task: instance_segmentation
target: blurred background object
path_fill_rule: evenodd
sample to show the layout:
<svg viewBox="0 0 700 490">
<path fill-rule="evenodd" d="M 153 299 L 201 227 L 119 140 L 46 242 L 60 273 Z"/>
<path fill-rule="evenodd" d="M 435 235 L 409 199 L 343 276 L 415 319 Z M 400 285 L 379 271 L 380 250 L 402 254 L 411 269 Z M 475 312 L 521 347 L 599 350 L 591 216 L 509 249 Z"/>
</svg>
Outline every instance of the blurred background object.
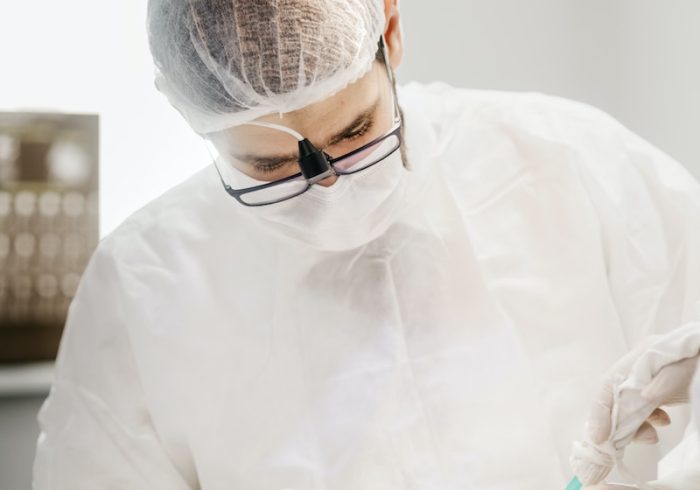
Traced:
<svg viewBox="0 0 700 490">
<path fill-rule="evenodd" d="M 400 0 L 405 38 L 405 59 L 399 71 L 399 81 L 416 80 L 425 81 L 442 80 L 456 86 L 469 88 L 544 92 L 589 103 L 609 113 L 631 129 L 675 158 L 700 180 L 700 28 L 700 3 L 695 0 L 676 0 L 669 2 L 654 0 L 487 0 L 452 0 L 436 2 Z"/>
<path fill-rule="evenodd" d="M 66 314 L 84 268 L 98 241 L 98 117 L 94 115 L 43 114 L 38 113 L 0 113 L 0 363 L 49 360 L 55 357 Z"/>
<path fill-rule="evenodd" d="M 98 241 L 98 223 L 99 131 L 97 115 L 29 112 L 0 112 L 0 489 L 31 489 L 31 468 L 38 431 L 36 413 L 48 392 L 55 358 L 70 302 L 74 295 L 81 275 Z"/>
</svg>

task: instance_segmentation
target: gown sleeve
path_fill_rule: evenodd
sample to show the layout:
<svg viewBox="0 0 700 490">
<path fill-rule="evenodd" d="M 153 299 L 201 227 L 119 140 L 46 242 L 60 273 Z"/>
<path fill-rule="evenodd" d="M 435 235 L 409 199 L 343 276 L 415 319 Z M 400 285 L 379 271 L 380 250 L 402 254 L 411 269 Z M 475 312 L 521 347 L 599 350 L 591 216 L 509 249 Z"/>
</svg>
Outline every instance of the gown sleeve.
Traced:
<svg viewBox="0 0 700 490">
<path fill-rule="evenodd" d="M 577 146 L 577 171 L 600 221 L 609 288 L 615 303 L 622 329 L 630 348 L 649 335 L 662 334 L 691 322 L 700 322 L 700 183 L 687 169 L 671 157 L 640 137 L 606 114 L 593 108 L 587 108 L 587 117 L 581 116 L 577 127 L 582 139 Z"/>
<path fill-rule="evenodd" d="M 700 329 L 700 183 L 690 172 L 674 159 L 603 112 L 589 107 L 587 116 L 581 117 L 579 128 L 583 141 L 577 154 L 581 179 L 600 222 L 610 292 L 614 300 L 621 327 L 629 348 L 634 347 L 645 337 L 667 333 L 681 327 L 696 326 L 690 330 Z M 687 430 L 685 438 L 659 465 L 659 480 L 654 483 L 656 489 L 679 490 L 700 487 L 700 462 L 687 456 L 689 451 L 697 453 L 698 434 Z"/>
<path fill-rule="evenodd" d="M 128 319 L 124 317 L 125 290 L 129 287 L 104 240 L 89 262 L 70 308 L 56 361 L 55 378 L 48 397 L 44 402 L 38 416 L 40 429 L 33 468 L 33 486 L 34 490 L 156 489 L 184 490 L 196 488 L 196 479 L 178 470 L 163 448 L 149 414 L 146 395 L 141 384 L 127 329 Z"/>
</svg>

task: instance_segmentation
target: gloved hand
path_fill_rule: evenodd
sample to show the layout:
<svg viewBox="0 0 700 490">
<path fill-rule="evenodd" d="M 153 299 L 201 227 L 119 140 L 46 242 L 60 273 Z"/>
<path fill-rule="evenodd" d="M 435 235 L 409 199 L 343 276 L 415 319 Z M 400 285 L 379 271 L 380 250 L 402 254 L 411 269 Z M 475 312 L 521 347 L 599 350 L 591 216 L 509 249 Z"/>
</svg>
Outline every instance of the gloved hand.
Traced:
<svg viewBox="0 0 700 490">
<path fill-rule="evenodd" d="M 665 365 L 640 392 L 641 398 L 647 402 L 652 412 L 645 420 L 641 420 L 638 429 L 633 433 L 632 441 L 651 444 L 658 442 L 658 434 L 653 426 L 665 426 L 670 424 L 670 417 L 665 411 L 657 407 L 689 402 L 690 386 L 697 368 L 699 355 Z M 606 377 L 598 399 L 593 405 L 588 423 L 589 437 L 594 444 L 603 444 L 611 435 L 612 414 L 614 406 L 614 394 L 615 386 L 628 377 L 636 359 L 624 357 L 624 366 L 616 366 Z M 639 357 L 638 351 L 633 351 L 631 355 Z M 623 407 L 620 412 L 626 412 Z"/>
<path fill-rule="evenodd" d="M 571 459 L 572 469 L 584 485 L 593 485 L 602 481 L 616 464 L 620 465 L 621 473 L 625 473 L 622 457 L 626 446 L 634 440 L 653 444 L 659 440 L 654 426 L 668 425 L 670 421 L 668 414 L 658 407 L 689 400 L 689 389 L 698 361 L 700 350 L 700 324 L 689 324 L 666 335 L 651 337 L 615 364 L 605 377 L 602 390 L 591 411 L 586 440 L 575 443 Z"/>
</svg>

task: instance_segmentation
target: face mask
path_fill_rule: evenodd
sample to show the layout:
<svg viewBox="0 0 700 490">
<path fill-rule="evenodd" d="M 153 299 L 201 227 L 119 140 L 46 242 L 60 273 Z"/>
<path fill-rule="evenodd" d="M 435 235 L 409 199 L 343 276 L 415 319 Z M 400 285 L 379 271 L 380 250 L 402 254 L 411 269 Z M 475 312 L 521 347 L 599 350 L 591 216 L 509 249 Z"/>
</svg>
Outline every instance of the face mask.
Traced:
<svg viewBox="0 0 700 490">
<path fill-rule="evenodd" d="M 355 174 L 339 176 L 335 183 L 328 187 L 315 184 L 303 194 L 285 201 L 265 206 L 242 208 L 241 212 L 249 215 L 272 232 L 320 250 L 341 251 L 359 247 L 382 235 L 397 217 L 405 202 L 408 172 L 404 167 L 400 151 L 396 150 L 383 160 L 371 167 Z M 252 178 L 227 165 L 228 172 L 241 187 L 249 187 L 265 183 Z"/>
</svg>

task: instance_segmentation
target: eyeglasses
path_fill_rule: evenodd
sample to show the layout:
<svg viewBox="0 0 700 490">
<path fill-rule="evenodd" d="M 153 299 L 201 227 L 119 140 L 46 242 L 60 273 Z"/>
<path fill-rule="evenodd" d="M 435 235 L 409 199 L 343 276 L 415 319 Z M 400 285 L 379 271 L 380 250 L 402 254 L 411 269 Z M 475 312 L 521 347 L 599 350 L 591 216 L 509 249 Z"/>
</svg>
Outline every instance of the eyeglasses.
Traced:
<svg viewBox="0 0 700 490">
<path fill-rule="evenodd" d="M 400 148 L 402 140 L 401 132 L 401 119 L 394 87 L 393 76 L 389 67 L 385 44 L 381 36 L 379 43 L 379 47 L 391 86 L 393 111 L 394 115 L 392 128 L 385 134 L 354 150 L 335 158 L 317 149 L 306 139 L 298 141 L 300 151 L 299 164 L 301 171 L 293 175 L 267 183 L 240 189 L 234 189 L 225 180 L 215 161 L 215 167 L 226 192 L 242 204 L 248 206 L 263 206 L 282 202 L 298 196 L 309 190 L 311 186 L 330 176 L 341 176 L 354 174 L 367 169 L 381 162 Z"/>
</svg>

